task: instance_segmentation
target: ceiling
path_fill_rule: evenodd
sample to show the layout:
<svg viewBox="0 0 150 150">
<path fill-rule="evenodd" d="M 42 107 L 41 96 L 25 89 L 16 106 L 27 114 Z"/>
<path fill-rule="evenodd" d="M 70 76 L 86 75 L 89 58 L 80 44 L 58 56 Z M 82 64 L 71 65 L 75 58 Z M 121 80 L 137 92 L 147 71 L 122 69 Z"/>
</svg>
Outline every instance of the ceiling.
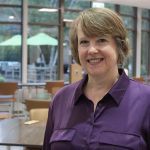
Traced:
<svg viewBox="0 0 150 150">
<path fill-rule="evenodd" d="M 150 9 L 150 0 L 92 0 L 90 1 L 99 2 L 106 2 L 110 3 L 119 4 L 133 6 L 137 7 Z"/>
</svg>

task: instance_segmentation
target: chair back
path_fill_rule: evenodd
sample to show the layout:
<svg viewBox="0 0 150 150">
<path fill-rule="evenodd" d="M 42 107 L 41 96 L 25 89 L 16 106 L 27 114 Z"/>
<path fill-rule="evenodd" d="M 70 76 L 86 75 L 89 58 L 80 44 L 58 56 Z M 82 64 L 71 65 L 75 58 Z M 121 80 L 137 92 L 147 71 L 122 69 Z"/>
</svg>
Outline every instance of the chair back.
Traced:
<svg viewBox="0 0 150 150">
<path fill-rule="evenodd" d="M 46 81 L 45 90 L 47 90 L 47 92 L 52 94 L 53 95 L 61 88 L 64 86 L 64 80 L 56 80 L 47 82 Z"/>
<path fill-rule="evenodd" d="M 72 83 L 78 81 L 82 79 L 82 67 L 78 64 L 71 64 L 70 67 L 70 83 Z"/>
<path fill-rule="evenodd" d="M 42 100 L 30 99 L 26 99 L 25 102 L 26 108 L 29 113 L 31 109 L 34 109 L 37 108 L 35 109 L 40 108 L 49 108 L 50 102 L 51 101 L 46 100 Z"/>
<path fill-rule="evenodd" d="M 0 118 L 9 118 L 13 117 L 15 111 L 14 108 L 14 104 L 16 100 L 15 94 L 16 94 L 18 87 L 18 83 L 16 82 L 0 82 Z"/>
<path fill-rule="evenodd" d="M 139 82 L 144 83 L 145 81 L 143 77 L 133 77 L 132 79 Z"/>
<path fill-rule="evenodd" d="M 14 95 L 17 90 L 18 86 L 18 83 L 16 82 L 0 82 L 0 95 Z"/>
</svg>

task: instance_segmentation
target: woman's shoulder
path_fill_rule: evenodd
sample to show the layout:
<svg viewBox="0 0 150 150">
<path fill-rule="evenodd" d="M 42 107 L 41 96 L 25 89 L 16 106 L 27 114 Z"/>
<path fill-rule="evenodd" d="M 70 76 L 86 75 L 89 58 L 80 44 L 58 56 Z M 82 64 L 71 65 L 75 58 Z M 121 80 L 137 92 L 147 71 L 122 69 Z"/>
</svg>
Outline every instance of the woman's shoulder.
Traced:
<svg viewBox="0 0 150 150">
<path fill-rule="evenodd" d="M 63 94 L 63 95 L 67 93 L 68 94 L 70 93 L 68 92 L 72 92 L 70 94 L 74 91 L 75 91 L 78 86 L 79 85 L 81 81 L 77 81 L 77 82 L 69 84 L 66 85 L 57 92 L 56 95 L 60 95 Z"/>
<path fill-rule="evenodd" d="M 58 103 L 56 104 L 60 103 L 58 104 L 65 103 L 68 101 L 71 101 L 73 98 L 77 88 L 79 85 L 81 81 L 77 81 L 77 82 L 70 84 L 64 86 L 64 87 L 57 91 L 53 98 L 53 103 Z"/>
<path fill-rule="evenodd" d="M 145 100 L 150 103 L 150 85 L 145 83 L 141 83 L 137 81 L 133 80 L 130 80 L 129 88 L 128 89 L 129 93 L 131 93 L 131 94 L 136 96 L 137 97 L 138 95 L 139 99 L 143 99 L 143 103 L 144 101 Z"/>
<path fill-rule="evenodd" d="M 149 93 L 150 95 L 149 91 L 150 93 L 150 84 L 149 84 L 142 82 L 137 81 L 130 79 L 131 86 L 135 88 L 133 89 L 138 89 Z"/>
</svg>

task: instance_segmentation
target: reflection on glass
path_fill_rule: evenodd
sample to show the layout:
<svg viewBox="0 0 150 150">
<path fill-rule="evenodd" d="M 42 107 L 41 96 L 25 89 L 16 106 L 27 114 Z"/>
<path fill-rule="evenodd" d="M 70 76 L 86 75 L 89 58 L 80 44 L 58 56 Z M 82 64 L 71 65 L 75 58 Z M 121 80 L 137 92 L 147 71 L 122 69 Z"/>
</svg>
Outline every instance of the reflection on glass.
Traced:
<svg viewBox="0 0 150 150">
<path fill-rule="evenodd" d="M 39 11 L 39 9 L 30 8 L 29 11 L 29 18 L 28 16 L 29 22 L 34 23 L 42 23 L 47 24 L 45 23 L 50 24 L 58 24 L 58 12 L 47 12 Z"/>
<path fill-rule="evenodd" d="M 20 81 L 21 79 L 21 26 L 19 25 L 13 25 L 9 24 L 11 25 L 0 25 L 0 60 L 0 77 L 3 77 L 5 81 Z M 19 42 L 18 39 L 18 34 L 20 38 L 19 37 Z M 17 39 L 16 37 L 17 34 Z"/>
<path fill-rule="evenodd" d="M 144 76 L 148 76 L 148 67 L 149 53 L 149 40 L 150 36 L 149 33 L 145 32 L 142 32 L 142 37 L 143 41 L 142 39 L 141 53 L 141 75 Z"/>
<path fill-rule="evenodd" d="M 150 26 L 149 28 L 150 24 L 149 20 L 142 20 L 142 29 L 145 30 L 143 29 L 148 30 L 149 30 Z"/>
<path fill-rule="evenodd" d="M 58 7 L 59 1 L 60 0 L 43 0 L 45 1 L 39 0 L 28 0 L 28 4 L 31 5 L 41 6 L 50 7 Z"/>
<path fill-rule="evenodd" d="M 145 77 L 145 78 L 149 78 L 150 69 L 149 68 L 150 59 L 150 55 L 149 51 L 150 47 L 149 41 L 150 37 L 150 15 L 149 10 L 145 9 L 143 9 L 142 12 L 142 36 L 141 51 L 141 75 Z"/>
<path fill-rule="evenodd" d="M 105 4 L 100 2 L 92 2 L 92 7 L 95 8 L 104 8 L 105 6 Z"/>
<path fill-rule="evenodd" d="M 149 15 L 149 10 L 147 9 L 142 9 L 142 17 L 148 17 L 149 19 L 150 13 Z"/>
<path fill-rule="evenodd" d="M 32 82 L 36 83 L 40 82 L 44 82 L 48 80 L 55 80 L 57 79 L 58 71 L 57 72 L 58 66 L 58 29 L 55 27 L 43 28 L 40 26 L 30 26 L 30 31 L 28 41 L 28 82 Z"/>
<path fill-rule="evenodd" d="M 65 0 L 64 6 L 65 8 L 78 9 L 84 9 L 92 7 L 91 6 L 91 2 L 90 1 L 86 1 L 86 2 L 82 0 Z"/>
<path fill-rule="evenodd" d="M 12 7 L 14 8 L 12 8 L 8 7 L 10 8 L 5 7 L 1 7 L 3 8 L 0 8 L 0 15 L 1 13 L 0 21 L 3 22 L 7 22 L 5 21 L 12 22 L 21 22 L 21 9 L 19 8 Z"/>
<path fill-rule="evenodd" d="M 14 4 L 21 5 L 21 2 L 23 1 L 19 0 L 1 0 L 0 3 L 1 4 Z"/>
<path fill-rule="evenodd" d="M 111 10 L 115 10 L 115 4 L 109 3 L 105 3 L 105 7 L 108 8 L 113 9 Z"/>
<path fill-rule="evenodd" d="M 123 14 L 133 15 L 134 17 L 135 14 L 134 7 L 124 5 L 120 5 L 120 13 Z"/>
<path fill-rule="evenodd" d="M 126 28 L 133 29 L 134 29 L 134 18 L 130 17 L 122 16 L 124 23 L 126 27 Z"/>
<path fill-rule="evenodd" d="M 64 14 L 64 19 L 66 20 L 67 19 L 74 20 L 79 14 L 79 12 L 74 12 L 66 11 Z"/>
<path fill-rule="evenodd" d="M 128 69 L 128 74 L 131 78 L 132 77 L 134 72 L 133 68 L 134 62 L 136 56 L 135 55 L 135 47 L 134 43 L 135 45 L 134 40 L 135 37 L 133 36 L 135 35 L 133 31 L 128 31 L 128 35 L 129 41 L 128 39 L 131 50 L 131 52 L 128 59 L 127 60 L 126 65 L 125 63 L 125 68 Z"/>
</svg>

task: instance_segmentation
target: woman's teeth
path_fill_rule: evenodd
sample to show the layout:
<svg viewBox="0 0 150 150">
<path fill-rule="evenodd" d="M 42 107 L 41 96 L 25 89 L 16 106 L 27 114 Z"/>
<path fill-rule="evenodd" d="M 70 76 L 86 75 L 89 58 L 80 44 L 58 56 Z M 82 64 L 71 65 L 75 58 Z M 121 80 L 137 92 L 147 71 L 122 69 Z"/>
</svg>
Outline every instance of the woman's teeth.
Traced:
<svg viewBox="0 0 150 150">
<path fill-rule="evenodd" d="M 88 59 L 88 62 L 91 63 L 98 63 L 104 60 L 104 58 L 95 58 L 93 59 Z"/>
</svg>

